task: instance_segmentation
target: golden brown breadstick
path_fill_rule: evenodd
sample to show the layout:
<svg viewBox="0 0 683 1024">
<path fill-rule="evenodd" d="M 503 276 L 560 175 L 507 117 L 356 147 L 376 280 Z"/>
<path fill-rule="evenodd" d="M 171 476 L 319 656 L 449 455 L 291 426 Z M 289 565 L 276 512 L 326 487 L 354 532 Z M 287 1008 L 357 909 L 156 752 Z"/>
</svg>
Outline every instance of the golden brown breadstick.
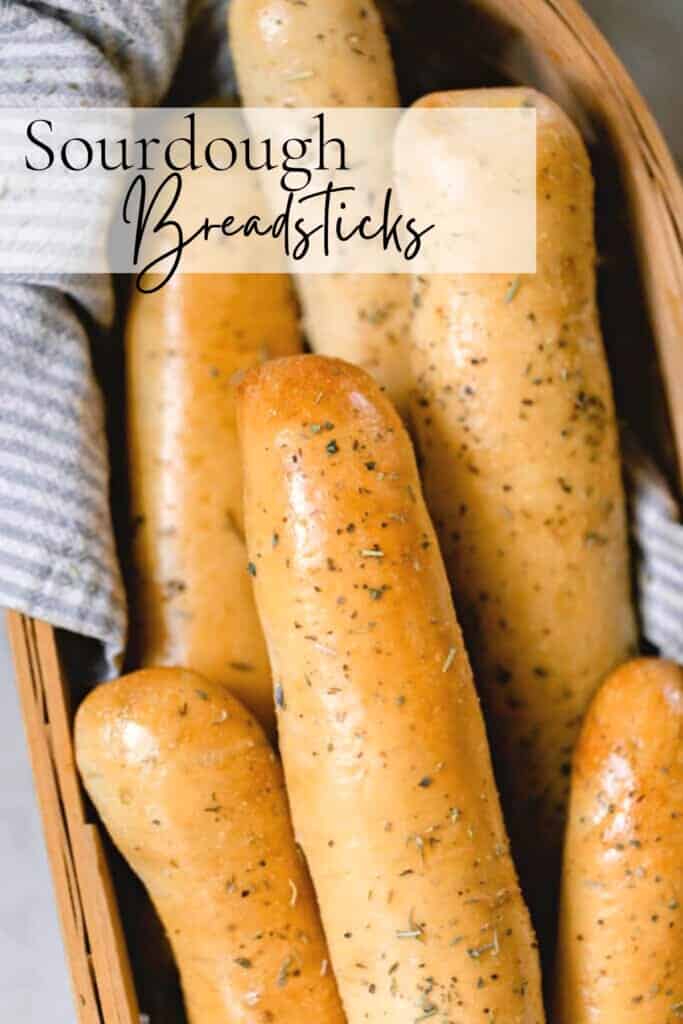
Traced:
<svg viewBox="0 0 683 1024">
<path fill-rule="evenodd" d="M 603 686 L 591 705 L 574 758 L 568 828 L 566 839 L 557 966 L 556 1023 L 567 1024 L 674 1024 L 683 1017 L 683 670 L 671 663 L 654 659 L 633 661 L 616 671 Z"/>
<path fill-rule="evenodd" d="M 180 972 L 189 1024 L 296 1024 L 303 1019 L 322 1024 L 345 1024 L 310 883 L 293 836 L 281 768 L 258 723 L 222 686 L 177 668 L 141 671 L 93 690 L 78 711 L 75 735 L 77 759 L 83 781 L 114 842 L 147 889 L 167 931 Z"/>
<path fill-rule="evenodd" d="M 528 89 L 495 89 L 432 95 L 419 103 L 424 107 L 535 107 L 537 116 L 537 271 L 535 275 L 448 275 L 417 279 L 411 357 L 417 390 L 413 413 L 427 502 L 436 527 L 488 721 L 501 792 L 522 881 L 543 940 L 554 935 L 554 893 L 557 882 L 572 748 L 587 704 L 601 680 L 633 651 L 636 638 L 631 602 L 625 516 L 615 412 L 596 305 L 592 178 L 587 153 L 576 129 L 552 101 Z"/>
<path fill-rule="evenodd" d="M 235 374 L 269 357 L 296 352 L 300 347 L 296 307 L 290 284 L 284 275 L 175 275 L 159 292 L 134 295 L 126 332 L 129 464 L 133 516 L 136 529 L 133 542 L 133 596 L 135 644 L 142 666 L 180 664 L 226 684 L 270 727 L 273 721 L 272 686 L 266 651 L 255 608 L 243 534 L 241 476 L 234 407 Z"/>
<path fill-rule="evenodd" d="M 490 1020 L 529 1024 L 544 1020 L 535 942 L 509 852 L 479 706 L 434 531 L 425 508 L 411 444 L 396 412 L 367 373 L 340 361 L 308 355 L 275 361 L 248 373 L 240 387 L 239 417 L 245 474 L 245 523 L 258 603 L 274 671 L 280 740 L 296 833 L 308 859 L 349 1024 L 379 1021 L 407 1024 L 433 1017 L 435 1021 Z"/>
<path fill-rule="evenodd" d="M 278 0 L 235 0 L 230 6 L 229 30 L 239 85 L 245 107 L 399 107 L 400 103 L 391 54 L 378 11 L 373 1 L 328 0 L 324 3 L 297 4 Z M 296 283 L 302 299 L 305 329 L 313 349 L 318 353 L 341 357 L 366 369 L 381 383 L 401 413 L 406 413 L 409 370 L 406 343 L 409 331 L 410 280 L 402 275 L 320 274 L 299 276 Z"/>
</svg>

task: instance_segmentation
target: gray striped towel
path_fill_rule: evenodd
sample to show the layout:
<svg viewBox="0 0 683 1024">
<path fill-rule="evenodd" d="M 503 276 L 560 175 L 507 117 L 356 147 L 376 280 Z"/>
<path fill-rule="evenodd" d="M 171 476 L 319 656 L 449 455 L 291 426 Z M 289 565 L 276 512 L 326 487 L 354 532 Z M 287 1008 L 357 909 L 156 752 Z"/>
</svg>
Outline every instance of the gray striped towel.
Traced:
<svg viewBox="0 0 683 1024">
<path fill-rule="evenodd" d="M 103 674 L 113 675 L 120 664 L 126 641 L 126 601 L 115 550 L 109 503 L 109 469 L 102 396 L 94 375 L 89 337 L 84 322 L 89 318 L 104 329 L 111 327 L 115 303 L 110 280 L 101 275 L 40 279 L 37 275 L 0 276 L 0 603 L 104 643 L 106 666 Z M 59 0 L 58 4 L 0 0 L 0 103 L 3 107 L 156 106 L 163 100 L 177 65 L 187 27 L 186 0 Z"/>
<path fill-rule="evenodd" d="M 642 452 L 627 449 L 627 476 L 630 494 L 631 528 L 636 547 L 636 582 L 643 637 L 665 656 L 683 664 L 683 528 L 677 503 L 671 495 L 665 479 L 656 467 Z"/>
<path fill-rule="evenodd" d="M 111 284 L 105 277 L 87 276 L 41 279 L 36 275 L 0 276 L 0 603 L 103 643 L 107 662 L 102 675 L 113 675 L 119 667 L 126 640 L 126 602 L 115 550 L 109 505 L 109 463 L 104 426 L 103 403 L 94 374 L 86 321 L 110 328 L 114 306 Z M 232 85 L 229 57 L 223 34 L 225 0 L 205 0 L 187 9 L 187 0 L 60 0 L 56 3 L 0 0 L 0 105 L 7 107 L 56 106 L 156 106 L 161 102 L 178 67 L 184 40 L 192 32 L 194 52 L 200 51 L 205 96 Z M 645 638 L 665 655 L 683 663 L 683 532 L 678 509 L 656 469 L 642 457 L 630 459 L 631 520 L 639 555 L 637 569 L 640 611 Z M 199 100 L 193 73 L 179 76 L 178 102 Z"/>
</svg>

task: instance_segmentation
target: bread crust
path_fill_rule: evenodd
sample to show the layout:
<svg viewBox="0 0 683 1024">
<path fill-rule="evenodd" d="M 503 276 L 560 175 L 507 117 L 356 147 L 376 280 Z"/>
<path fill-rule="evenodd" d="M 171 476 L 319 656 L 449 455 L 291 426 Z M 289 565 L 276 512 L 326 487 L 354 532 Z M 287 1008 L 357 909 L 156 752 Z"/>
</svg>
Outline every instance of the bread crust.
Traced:
<svg viewBox="0 0 683 1024">
<path fill-rule="evenodd" d="M 574 758 L 569 820 L 565 846 L 557 970 L 556 1024 L 674 1024 L 683 1014 L 683 673 L 679 666 L 654 659 L 641 659 L 619 668 L 600 689 L 586 718 Z"/>
<path fill-rule="evenodd" d="M 309 878 L 293 836 L 281 767 L 256 719 L 222 686 L 186 670 L 163 668 L 137 672 L 93 691 L 79 708 L 75 729 L 77 762 L 85 785 L 114 842 L 147 889 L 165 927 L 178 964 L 190 1024 L 289 1024 L 308 1019 L 325 1024 L 345 1024 Z"/>
<path fill-rule="evenodd" d="M 239 86 L 245 107 L 362 108 L 400 107 L 400 101 L 390 49 L 376 4 L 354 0 L 328 0 L 324 3 L 295 4 L 282 0 L 234 0 L 229 9 L 229 28 Z M 410 379 L 407 348 L 410 308 L 410 284 L 407 275 L 317 274 L 298 276 L 296 284 L 301 297 L 306 335 L 315 353 L 339 357 L 363 367 L 377 379 L 402 414 L 406 414 Z"/>
<path fill-rule="evenodd" d="M 129 472 L 134 533 L 132 544 L 133 644 L 137 662 L 143 666 L 182 665 L 226 685 L 255 712 L 268 729 L 274 726 L 271 676 L 265 646 L 254 603 L 243 531 L 241 467 L 235 420 L 235 382 L 241 372 L 269 357 L 301 351 L 296 302 L 286 275 L 244 275 L 177 275 L 158 292 L 133 295 L 126 331 Z"/>
<path fill-rule="evenodd" d="M 635 651 L 636 632 L 631 601 L 626 522 L 616 418 L 596 303 L 593 183 L 587 152 L 576 128 L 551 100 L 527 88 L 435 94 L 417 106 L 534 107 L 537 115 L 537 273 L 533 275 L 446 275 L 416 280 L 411 358 L 416 387 L 412 412 L 427 503 L 436 526 L 496 755 L 497 776 L 520 874 L 543 941 L 551 943 L 571 752 L 589 700 L 606 675 Z"/>
<path fill-rule="evenodd" d="M 274 670 L 280 740 L 296 834 L 308 858 L 349 1024 L 384 1021 L 406 1024 L 431 1016 L 438 1020 L 476 1019 L 485 1012 L 511 1024 L 543 1021 L 535 941 L 517 883 L 493 779 L 484 727 L 438 546 L 423 500 L 412 447 L 396 412 L 367 373 L 338 360 L 307 356 L 275 361 L 245 375 L 239 391 L 239 419 L 245 469 L 245 520 L 250 557 L 256 567 L 255 592 Z"/>
</svg>

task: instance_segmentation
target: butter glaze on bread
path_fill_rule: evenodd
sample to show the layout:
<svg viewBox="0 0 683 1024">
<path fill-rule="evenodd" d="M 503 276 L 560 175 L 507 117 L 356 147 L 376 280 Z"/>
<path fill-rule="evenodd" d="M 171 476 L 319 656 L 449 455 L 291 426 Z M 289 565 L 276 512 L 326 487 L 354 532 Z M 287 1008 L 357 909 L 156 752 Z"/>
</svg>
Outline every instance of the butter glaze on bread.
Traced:
<svg viewBox="0 0 683 1024">
<path fill-rule="evenodd" d="M 334 107 L 365 108 L 400 107 L 400 102 L 391 53 L 378 10 L 372 0 L 327 0 L 315 3 L 293 3 L 288 0 L 233 0 L 229 8 L 229 29 L 239 87 L 245 107 L 329 108 Z M 410 280 L 402 275 L 318 274 L 298 276 L 296 283 L 301 296 L 306 334 L 313 350 L 321 354 L 341 357 L 366 369 L 383 385 L 400 412 L 406 413 L 409 383 L 407 341 L 409 332 Z"/>
<path fill-rule="evenodd" d="M 286 275 L 177 275 L 159 291 L 133 295 L 126 335 L 129 466 L 134 535 L 133 550 L 134 577 L 132 591 L 134 645 L 141 665 L 182 665 L 228 685 L 270 729 L 274 723 L 270 667 L 254 603 L 243 532 L 241 467 L 235 424 L 235 375 L 266 358 L 297 352 L 301 347 L 295 298 Z"/>
<path fill-rule="evenodd" d="M 537 274 L 520 276 L 492 275 L 437 276 L 416 281 L 411 358 L 416 387 L 413 415 L 426 498 L 437 530 L 496 755 L 497 776 L 521 878 L 543 940 L 551 944 L 555 928 L 553 912 L 565 818 L 571 754 L 588 702 L 605 675 L 632 654 L 637 639 L 631 602 L 626 523 L 616 419 L 596 303 L 593 185 L 588 156 L 577 129 L 552 101 L 532 90 L 513 88 L 437 94 L 419 102 L 422 107 L 535 107 L 537 118 Z"/>
<path fill-rule="evenodd" d="M 566 835 L 558 950 L 556 1024 L 676 1024 L 683 1016 L 683 670 L 672 663 L 652 659 L 634 661 L 617 670 L 600 689 L 589 710 L 574 757 L 568 829 Z"/>
<path fill-rule="evenodd" d="M 436 538 L 424 504 L 411 443 L 395 410 L 367 373 L 340 361 L 306 356 L 273 361 L 247 374 L 240 386 L 238 407 L 245 476 L 245 524 L 259 610 L 273 666 L 280 741 L 295 829 L 311 868 L 332 959 L 349 1024 L 411 1024 L 420 1019 L 536 1024 L 544 1020 L 535 941 L 518 885 L 499 806 L 482 719 Z"/>
<path fill-rule="evenodd" d="M 220 685 L 178 668 L 141 671 L 95 689 L 78 709 L 75 731 L 77 761 L 83 781 L 114 843 L 143 882 L 165 926 L 180 972 L 189 1024 L 295 1024 L 309 1020 L 321 1024 L 345 1024 L 307 871 L 294 841 L 280 765 L 256 720 Z"/>
</svg>

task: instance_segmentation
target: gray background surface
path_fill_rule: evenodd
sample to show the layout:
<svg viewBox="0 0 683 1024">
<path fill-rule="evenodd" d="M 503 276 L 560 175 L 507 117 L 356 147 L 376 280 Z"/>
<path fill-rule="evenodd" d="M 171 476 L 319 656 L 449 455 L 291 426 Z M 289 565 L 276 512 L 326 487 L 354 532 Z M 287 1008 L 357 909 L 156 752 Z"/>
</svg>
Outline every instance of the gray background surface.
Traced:
<svg viewBox="0 0 683 1024">
<path fill-rule="evenodd" d="M 52 886 L 45 855 L 4 626 L 0 627 L 0 1008 L 2 1020 L 16 1024 L 74 1024 L 75 1018 L 54 905 Z M 683 160 L 683 77 L 680 64 L 683 51 L 683 0 L 585 0 L 585 5 L 616 48 L 653 107 L 679 160 Z"/>
</svg>

